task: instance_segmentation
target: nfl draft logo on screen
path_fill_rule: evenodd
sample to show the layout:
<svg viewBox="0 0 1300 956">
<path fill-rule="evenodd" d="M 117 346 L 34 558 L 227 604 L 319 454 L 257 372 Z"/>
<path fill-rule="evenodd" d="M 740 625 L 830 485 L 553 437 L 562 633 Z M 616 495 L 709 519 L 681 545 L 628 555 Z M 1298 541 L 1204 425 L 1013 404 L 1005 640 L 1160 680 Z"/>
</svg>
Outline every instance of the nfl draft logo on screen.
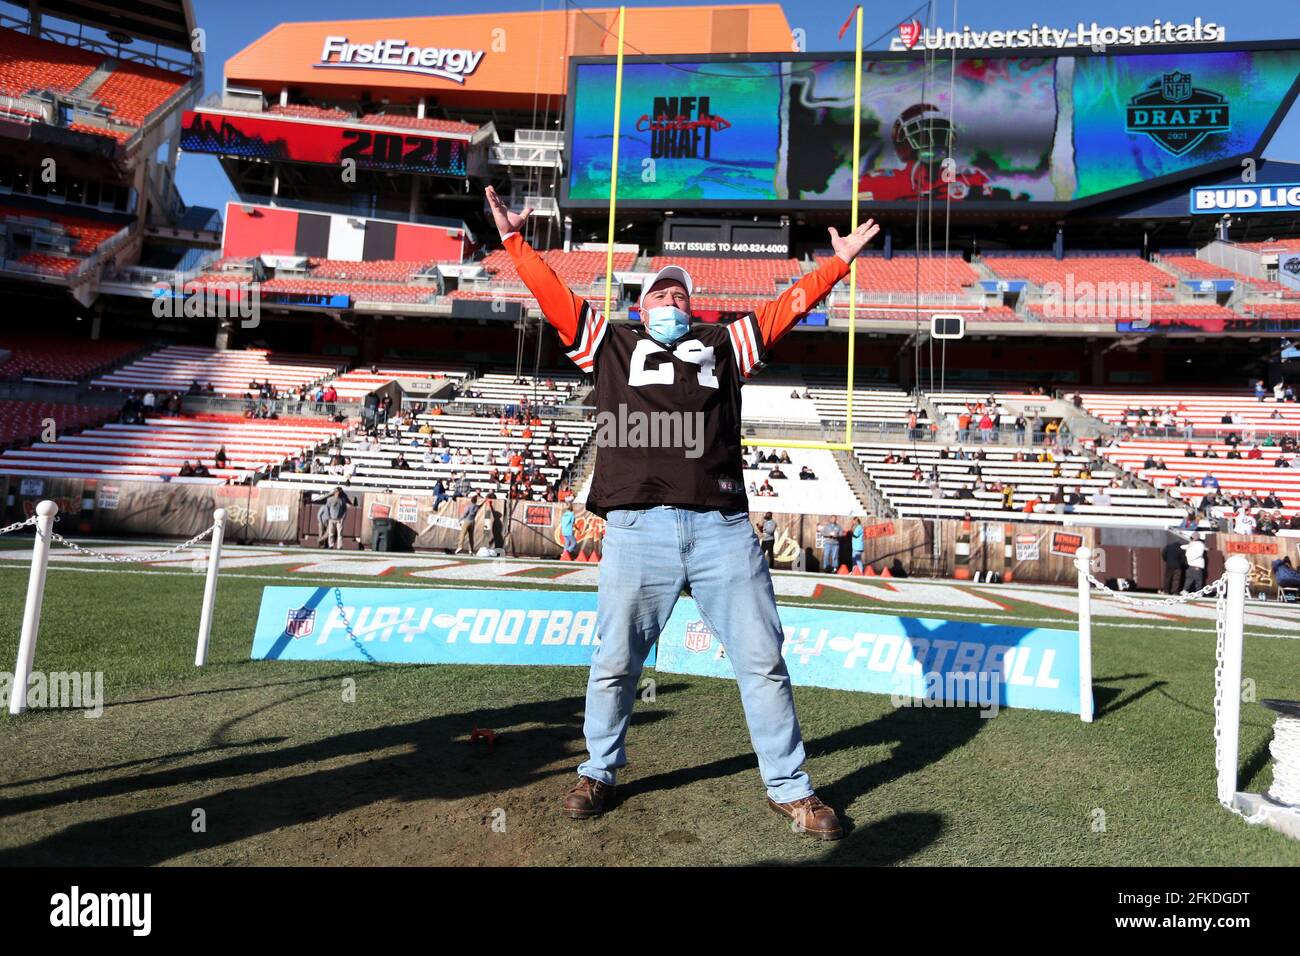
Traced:
<svg viewBox="0 0 1300 956">
<path fill-rule="evenodd" d="M 478 50 L 411 46 L 405 39 L 382 39 L 372 43 L 352 44 L 344 36 L 326 36 L 319 62 L 312 65 L 316 68 L 363 69 L 413 73 L 447 79 L 460 84 L 475 70 L 484 55 L 484 51 Z"/>
<path fill-rule="evenodd" d="M 1133 134 L 1145 134 L 1164 150 L 1175 156 L 1180 156 L 1202 143 L 1210 134 L 1227 132 L 1230 128 L 1230 106 L 1222 95 L 1212 91 L 1194 87 L 1191 74 L 1174 71 L 1151 81 L 1146 88 L 1131 98 L 1126 113 L 1126 131 Z"/>
</svg>

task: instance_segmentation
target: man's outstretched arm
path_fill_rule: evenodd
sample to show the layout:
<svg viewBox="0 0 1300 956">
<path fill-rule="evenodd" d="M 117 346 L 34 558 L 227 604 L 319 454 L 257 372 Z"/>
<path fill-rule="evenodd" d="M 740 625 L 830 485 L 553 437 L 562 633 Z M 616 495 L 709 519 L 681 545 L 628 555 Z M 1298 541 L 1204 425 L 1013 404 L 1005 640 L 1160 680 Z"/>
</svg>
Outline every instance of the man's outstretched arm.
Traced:
<svg viewBox="0 0 1300 956">
<path fill-rule="evenodd" d="M 577 337 L 585 301 L 573 293 L 522 237 L 521 228 L 532 211 L 529 207 L 520 214 L 512 212 L 492 186 L 485 190 L 487 200 L 505 248 L 509 254 L 523 282 L 536 299 L 545 317 L 556 329 L 565 347 L 572 347 Z"/>
<path fill-rule="evenodd" d="M 784 292 L 775 300 L 762 306 L 757 316 L 765 351 L 782 337 L 804 316 L 828 295 L 832 288 L 848 274 L 852 261 L 879 231 L 879 226 L 869 219 L 855 230 L 842 237 L 832 226 L 829 230 L 835 254 Z"/>
</svg>

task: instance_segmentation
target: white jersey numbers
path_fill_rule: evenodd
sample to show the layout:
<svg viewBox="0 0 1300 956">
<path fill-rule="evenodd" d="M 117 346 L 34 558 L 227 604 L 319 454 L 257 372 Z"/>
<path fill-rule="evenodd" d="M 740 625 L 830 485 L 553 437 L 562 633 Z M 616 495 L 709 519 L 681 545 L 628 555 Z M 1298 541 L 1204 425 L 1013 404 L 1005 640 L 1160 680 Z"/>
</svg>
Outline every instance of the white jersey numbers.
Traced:
<svg viewBox="0 0 1300 956">
<path fill-rule="evenodd" d="M 675 366 L 670 362 L 663 362 L 652 368 L 646 368 L 646 360 L 652 353 L 668 351 L 662 346 L 650 338 L 642 338 L 637 343 L 631 357 L 629 376 L 629 386 L 639 386 L 657 384 L 670 385 L 674 382 Z M 702 387 L 719 388 L 719 383 L 715 373 L 715 357 L 713 347 L 705 345 L 697 339 L 688 339 L 677 343 L 671 354 L 678 360 L 697 365 L 697 381 Z"/>
</svg>

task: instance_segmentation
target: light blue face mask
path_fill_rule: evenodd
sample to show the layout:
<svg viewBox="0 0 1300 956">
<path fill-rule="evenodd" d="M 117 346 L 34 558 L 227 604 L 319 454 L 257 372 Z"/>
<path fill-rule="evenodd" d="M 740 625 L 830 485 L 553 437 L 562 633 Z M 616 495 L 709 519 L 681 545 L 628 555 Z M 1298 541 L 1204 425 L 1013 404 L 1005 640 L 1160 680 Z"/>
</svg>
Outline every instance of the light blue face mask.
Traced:
<svg viewBox="0 0 1300 956">
<path fill-rule="evenodd" d="M 643 316 L 648 333 L 657 341 L 665 345 L 671 344 L 683 336 L 689 330 L 690 316 L 675 306 L 659 306 L 647 310 Z"/>
</svg>

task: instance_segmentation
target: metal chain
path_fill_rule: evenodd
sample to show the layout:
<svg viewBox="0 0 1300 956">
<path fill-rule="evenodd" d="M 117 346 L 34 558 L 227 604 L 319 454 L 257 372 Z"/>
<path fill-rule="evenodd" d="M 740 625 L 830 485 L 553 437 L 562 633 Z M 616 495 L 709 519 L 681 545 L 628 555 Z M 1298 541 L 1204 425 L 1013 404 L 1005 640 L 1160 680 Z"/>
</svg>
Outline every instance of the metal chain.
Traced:
<svg viewBox="0 0 1300 956">
<path fill-rule="evenodd" d="M 23 521 L 15 523 L 0 529 L 0 535 L 7 534 L 33 524 L 38 520 L 38 516 L 34 515 Z"/>
<path fill-rule="evenodd" d="M 334 590 L 339 617 L 343 624 L 347 633 L 359 651 L 368 662 L 378 664 L 377 659 L 366 650 L 361 641 L 354 632 L 347 617 L 340 588 L 336 586 Z"/>
<path fill-rule="evenodd" d="M 1130 605 L 1142 608 L 1176 606 L 1200 598 L 1219 591 L 1226 581 L 1226 575 L 1209 584 L 1197 591 L 1163 598 L 1134 598 L 1117 591 L 1112 590 L 1089 571 L 1085 575 L 1094 588 Z"/>
<path fill-rule="evenodd" d="M 1226 636 L 1228 579 L 1225 574 L 1215 585 L 1220 585 L 1216 602 L 1216 640 L 1214 682 L 1214 762 L 1216 797 L 1222 760 L 1220 743 L 1222 738 L 1221 716 L 1225 690 L 1223 683 L 1223 672 L 1226 647 Z M 1244 819 L 1249 825 L 1264 822 L 1266 811 L 1262 808 L 1249 816 L 1236 807 L 1231 798 L 1219 801 L 1223 807 Z M 1235 688 L 1232 692 L 1240 694 L 1242 688 Z"/>
<path fill-rule="evenodd" d="M 52 540 L 74 551 L 103 561 L 122 564 L 145 563 L 164 559 L 189 548 L 214 532 L 215 524 L 188 540 L 165 551 L 142 556 L 120 555 L 111 555 L 81 546 L 55 532 L 51 532 Z"/>
</svg>

